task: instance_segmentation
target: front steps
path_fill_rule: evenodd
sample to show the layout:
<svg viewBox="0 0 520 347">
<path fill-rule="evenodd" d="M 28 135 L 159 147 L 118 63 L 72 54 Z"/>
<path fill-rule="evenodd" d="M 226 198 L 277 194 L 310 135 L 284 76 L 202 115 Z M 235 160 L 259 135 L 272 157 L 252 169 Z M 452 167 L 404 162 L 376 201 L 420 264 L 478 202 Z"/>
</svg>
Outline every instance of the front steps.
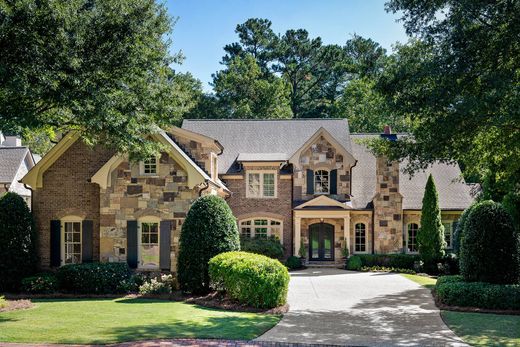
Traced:
<svg viewBox="0 0 520 347">
<path fill-rule="evenodd" d="M 337 263 L 333 261 L 310 261 L 306 264 L 307 268 L 344 268 L 344 264 L 341 262 L 342 263 Z"/>
</svg>

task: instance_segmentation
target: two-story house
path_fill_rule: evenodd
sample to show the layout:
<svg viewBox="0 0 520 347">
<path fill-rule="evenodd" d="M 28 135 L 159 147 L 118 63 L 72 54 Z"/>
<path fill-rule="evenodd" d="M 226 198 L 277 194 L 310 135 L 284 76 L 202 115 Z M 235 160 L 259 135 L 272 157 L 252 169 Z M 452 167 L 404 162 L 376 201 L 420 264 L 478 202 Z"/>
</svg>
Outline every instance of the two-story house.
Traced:
<svg viewBox="0 0 520 347">
<path fill-rule="evenodd" d="M 175 271 L 181 225 L 191 204 L 201 194 L 217 194 L 225 198 L 236 216 L 242 237 L 277 237 L 286 249 L 286 255 L 303 255 L 311 261 L 340 262 L 342 247 L 348 247 L 351 253 L 383 253 L 416 252 L 416 236 L 420 223 L 421 202 L 427 177 L 431 173 L 436 180 L 447 241 L 450 248 L 453 227 L 462 211 L 472 203 L 470 187 L 461 180 L 458 166 L 438 163 L 411 178 L 400 169 L 403 164 L 376 157 L 359 140 L 380 135 L 391 140 L 397 135 L 390 134 L 389 127 L 384 134 L 350 134 L 347 119 L 297 119 L 291 120 L 185 120 L 181 128 L 174 127 L 153 135 L 166 149 L 160 156 L 138 163 L 132 163 L 127 158 L 100 147 L 88 148 L 74 132 L 67 135 L 21 180 L 33 189 L 33 209 L 40 235 L 40 256 L 43 267 L 89 261 L 126 261 L 131 267 L 143 269 L 158 269 Z"/>
</svg>

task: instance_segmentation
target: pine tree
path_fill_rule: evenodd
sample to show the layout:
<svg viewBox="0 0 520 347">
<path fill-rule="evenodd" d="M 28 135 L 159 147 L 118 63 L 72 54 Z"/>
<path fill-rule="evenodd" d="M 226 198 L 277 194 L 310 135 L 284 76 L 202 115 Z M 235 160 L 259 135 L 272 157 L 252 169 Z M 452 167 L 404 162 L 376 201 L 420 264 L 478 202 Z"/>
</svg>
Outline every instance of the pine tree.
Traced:
<svg viewBox="0 0 520 347">
<path fill-rule="evenodd" d="M 439 206 L 438 195 L 433 178 L 430 173 L 425 189 L 425 191 L 422 203 L 421 226 L 418 232 L 417 241 L 419 248 L 419 253 L 427 271 L 430 270 L 434 271 L 435 265 L 445 254 L 444 248 L 446 247 L 444 236 L 444 228 L 441 219 L 441 212 Z"/>
</svg>

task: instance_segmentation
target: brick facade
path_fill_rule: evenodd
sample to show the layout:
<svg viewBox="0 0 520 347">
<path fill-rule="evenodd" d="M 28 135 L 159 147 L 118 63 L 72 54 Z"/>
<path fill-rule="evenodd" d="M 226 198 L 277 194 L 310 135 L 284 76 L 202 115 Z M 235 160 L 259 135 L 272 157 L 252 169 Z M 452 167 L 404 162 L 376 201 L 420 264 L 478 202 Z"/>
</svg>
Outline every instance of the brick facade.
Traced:
<svg viewBox="0 0 520 347">
<path fill-rule="evenodd" d="M 232 194 L 227 200 L 228 203 L 238 221 L 242 219 L 257 217 L 269 217 L 283 220 L 283 241 L 286 256 L 291 255 L 292 235 L 292 179 L 286 177 L 282 178 L 280 174 L 279 166 L 254 166 L 250 167 L 245 166 L 244 172 L 236 176 L 241 178 L 225 179 L 224 182 Z M 248 169 L 253 170 L 277 170 L 277 188 L 278 190 L 276 198 L 246 198 L 246 176 Z"/>
<path fill-rule="evenodd" d="M 93 220 L 94 230 L 99 230 L 100 214 L 99 185 L 89 182 L 90 177 L 112 157 L 113 153 L 99 146 L 91 148 L 86 145 L 79 139 L 59 158 L 47 169 L 43 176 L 43 188 L 33 190 L 33 211 L 39 235 L 38 239 L 40 264 L 44 268 L 48 268 L 50 264 L 50 221 L 60 219 L 66 216 L 77 216 L 87 220 Z M 93 241 L 93 256 L 95 261 L 99 259 L 99 233 L 94 232 Z"/>
</svg>

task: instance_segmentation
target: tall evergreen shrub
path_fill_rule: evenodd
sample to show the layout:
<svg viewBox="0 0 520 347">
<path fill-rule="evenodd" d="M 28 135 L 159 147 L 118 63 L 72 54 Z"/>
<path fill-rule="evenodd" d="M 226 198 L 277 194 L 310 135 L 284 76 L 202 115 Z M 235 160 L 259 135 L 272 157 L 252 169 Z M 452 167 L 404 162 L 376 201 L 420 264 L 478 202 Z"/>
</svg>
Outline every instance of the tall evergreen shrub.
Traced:
<svg viewBox="0 0 520 347">
<path fill-rule="evenodd" d="M 6 193 L 0 199 L 0 287 L 0 291 L 16 291 L 20 289 L 22 279 L 34 273 L 36 269 L 37 262 L 36 247 L 36 234 L 32 214 L 23 198 L 17 194 L 13 193 Z"/>
<path fill-rule="evenodd" d="M 460 272 L 466 281 L 476 281 L 501 284 L 518 283 L 519 277 L 519 232 L 515 230 L 512 217 L 501 204 L 488 200 L 477 204 L 472 209 L 467 219 L 461 244 L 460 257 Z"/>
<path fill-rule="evenodd" d="M 463 211 L 458 221 L 457 227 L 455 228 L 453 236 L 453 249 L 457 256 L 460 256 L 460 247 L 462 236 L 463 238 L 464 230 L 465 226 L 469 215 L 472 209 L 475 205 L 476 204 L 473 204 Z"/>
<path fill-rule="evenodd" d="M 223 252 L 236 251 L 240 249 L 239 235 L 236 220 L 224 199 L 213 195 L 208 195 L 198 198 L 192 205 L 183 224 L 180 239 L 180 248 L 178 262 L 178 279 L 181 290 L 197 294 L 203 294 L 208 292 L 210 288 L 210 280 L 208 272 L 208 263 L 211 258 Z"/>
<path fill-rule="evenodd" d="M 442 224 L 438 195 L 433 178 L 431 174 L 428 178 L 422 203 L 421 226 L 417 235 L 417 240 L 420 256 L 425 265 L 425 269 L 428 271 L 435 271 L 437 262 L 441 260 L 445 253 L 444 249 L 446 247 L 444 235 L 444 228 Z"/>
</svg>

